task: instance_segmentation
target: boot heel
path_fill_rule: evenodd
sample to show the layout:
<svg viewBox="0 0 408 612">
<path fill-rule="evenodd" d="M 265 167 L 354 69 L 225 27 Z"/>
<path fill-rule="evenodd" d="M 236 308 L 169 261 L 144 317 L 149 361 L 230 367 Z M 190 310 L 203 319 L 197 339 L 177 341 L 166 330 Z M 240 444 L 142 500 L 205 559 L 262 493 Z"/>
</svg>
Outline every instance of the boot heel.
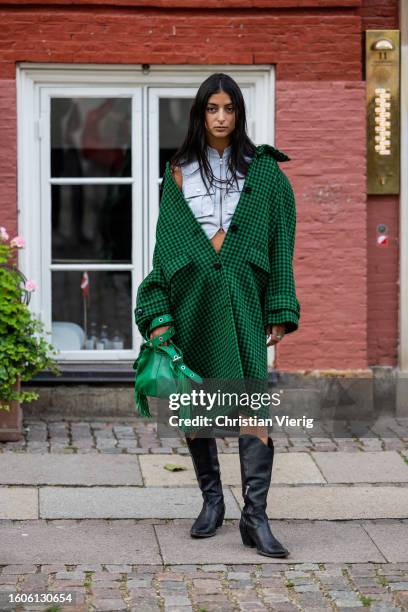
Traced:
<svg viewBox="0 0 408 612">
<path fill-rule="evenodd" d="M 244 546 L 250 547 L 253 548 L 256 546 L 253 542 L 246 529 L 243 525 L 240 524 L 239 527 L 242 540 Z"/>
</svg>

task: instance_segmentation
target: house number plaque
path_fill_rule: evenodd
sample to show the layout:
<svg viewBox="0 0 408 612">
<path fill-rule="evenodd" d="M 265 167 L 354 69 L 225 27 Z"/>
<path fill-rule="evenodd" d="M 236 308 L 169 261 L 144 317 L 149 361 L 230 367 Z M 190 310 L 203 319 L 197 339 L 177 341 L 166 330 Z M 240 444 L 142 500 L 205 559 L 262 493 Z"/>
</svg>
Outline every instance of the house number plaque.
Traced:
<svg viewBox="0 0 408 612">
<path fill-rule="evenodd" d="M 400 30 L 367 30 L 366 35 L 366 92 L 367 114 L 367 194 L 398 194 L 400 179 L 400 124 L 399 120 L 400 108 Z"/>
</svg>

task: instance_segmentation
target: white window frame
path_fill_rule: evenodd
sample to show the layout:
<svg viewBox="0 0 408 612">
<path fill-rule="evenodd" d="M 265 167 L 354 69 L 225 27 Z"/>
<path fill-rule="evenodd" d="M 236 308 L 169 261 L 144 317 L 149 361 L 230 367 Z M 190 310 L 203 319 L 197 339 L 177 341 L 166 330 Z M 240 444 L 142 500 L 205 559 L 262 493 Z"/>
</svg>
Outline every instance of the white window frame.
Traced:
<svg viewBox="0 0 408 612">
<path fill-rule="evenodd" d="M 132 184 L 133 202 L 140 202 L 141 221 L 132 213 L 132 265 L 80 264 L 76 269 L 132 269 L 132 304 L 133 350 L 77 351 L 60 351 L 57 361 L 82 362 L 103 362 L 131 361 L 137 356 L 139 343 L 143 341 L 134 322 L 133 313 L 138 285 L 151 269 L 159 204 L 157 186 L 161 179 L 159 175 L 159 140 L 158 101 L 160 97 L 192 97 L 203 80 L 213 72 L 225 72 L 238 81 L 251 111 L 247 118 L 249 135 L 256 144 L 267 143 L 274 144 L 275 98 L 275 71 L 272 65 L 243 66 L 221 65 L 202 66 L 152 65 L 147 69 L 139 65 L 64 64 L 40 64 L 21 62 L 16 67 L 17 101 L 18 222 L 19 233 L 25 236 L 27 247 L 19 252 L 19 263 L 24 274 L 38 282 L 39 290 L 33 293 L 30 307 L 45 324 L 47 331 L 51 331 L 51 271 L 65 266 L 51 265 L 51 209 L 49 179 L 41 165 L 41 159 L 47 159 L 48 169 L 50 151 L 47 106 L 52 95 L 84 97 L 91 96 L 132 97 L 132 179 L 82 179 L 81 182 L 110 183 L 128 182 Z M 268 351 L 268 362 L 272 367 L 275 350 Z M 53 179 L 53 183 L 62 181 Z"/>
</svg>

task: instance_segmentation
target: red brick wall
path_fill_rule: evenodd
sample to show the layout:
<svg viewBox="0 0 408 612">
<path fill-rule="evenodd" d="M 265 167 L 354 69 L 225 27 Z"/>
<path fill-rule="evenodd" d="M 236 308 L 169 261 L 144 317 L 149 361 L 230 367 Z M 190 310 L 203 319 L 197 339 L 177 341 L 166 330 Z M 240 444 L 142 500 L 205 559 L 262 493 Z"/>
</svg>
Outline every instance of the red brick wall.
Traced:
<svg viewBox="0 0 408 612">
<path fill-rule="evenodd" d="M 368 196 L 368 297 L 368 364 L 373 365 L 395 365 L 398 361 L 398 346 L 399 330 L 398 326 L 399 308 L 399 196 Z M 377 247 L 376 242 L 376 227 L 382 223 L 388 226 L 389 242 L 388 247 Z"/>
<path fill-rule="evenodd" d="M 235 64 L 248 64 L 269 63 L 277 65 L 277 78 L 292 80 L 358 80 L 361 76 L 360 19 L 349 11 L 338 14 L 310 14 L 306 11 L 298 12 L 248 11 L 222 11 L 199 13 L 195 11 L 177 11 L 173 13 L 156 10 L 135 11 L 128 8 L 117 8 L 108 10 L 79 8 L 75 10 L 59 7 L 41 9 L 34 7 L 22 10 L 8 9 L 0 10 L 1 35 L 0 40 L 0 78 L 14 78 L 16 61 L 93 63 L 210 64 L 220 63 Z"/>
<path fill-rule="evenodd" d="M 17 191 L 16 187 L 17 173 L 17 159 L 16 161 L 17 150 L 16 111 L 16 85 L 14 79 L 0 79 L 0 131 L 1 135 L 0 156 L 0 225 L 6 227 L 11 237 L 17 232 Z"/>
<path fill-rule="evenodd" d="M 364 30 L 370 28 L 397 28 L 398 9 L 397 0 L 247 0 L 226 0 L 220 9 L 218 0 L 208 0 L 205 11 L 187 7 L 199 7 L 197 0 L 185 1 L 164 0 L 131 2 L 127 0 L 75 0 L 63 7 L 64 1 L 38 4 L 33 1 L 4 3 L 0 1 L 0 104 L 2 127 L 0 220 L 9 227 L 16 226 L 16 154 L 15 63 L 21 61 L 40 62 L 190 64 L 249 64 L 268 63 L 276 65 L 276 146 L 289 154 L 293 161 L 280 164 L 293 183 L 298 205 L 298 227 L 295 257 L 295 271 L 302 311 L 299 331 L 285 339 L 278 348 L 278 366 L 283 369 L 340 368 L 362 368 L 375 363 L 395 363 L 397 347 L 397 310 L 398 250 L 396 241 L 385 253 L 372 246 L 372 235 L 377 223 L 386 222 L 397 237 L 398 198 L 367 198 L 365 194 L 365 131 Z M 389 280 L 383 284 L 385 269 Z"/>
<path fill-rule="evenodd" d="M 363 31 L 370 29 L 399 29 L 399 4 L 398 0 L 364 0 L 361 7 L 357 12 L 362 18 L 362 27 Z"/>
<path fill-rule="evenodd" d="M 365 87 L 363 82 L 299 82 L 277 81 L 277 145 L 290 154 L 292 161 L 279 164 L 291 179 L 297 204 L 297 237 L 295 249 L 295 273 L 298 295 L 302 310 L 299 330 L 279 345 L 277 364 L 283 368 L 350 369 L 365 368 L 367 363 L 367 264 L 365 158 Z"/>
</svg>

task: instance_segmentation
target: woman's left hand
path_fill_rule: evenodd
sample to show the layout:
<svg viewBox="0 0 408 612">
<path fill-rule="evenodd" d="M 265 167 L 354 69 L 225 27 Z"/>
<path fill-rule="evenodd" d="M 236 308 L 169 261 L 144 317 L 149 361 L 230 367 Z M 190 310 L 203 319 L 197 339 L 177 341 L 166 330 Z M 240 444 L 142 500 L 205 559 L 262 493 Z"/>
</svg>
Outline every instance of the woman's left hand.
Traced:
<svg viewBox="0 0 408 612">
<path fill-rule="evenodd" d="M 285 324 L 281 324 L 277 325 L 266 325 L 265 330 L 266 335 L 270 337 L 269 342 L 267 339 L 267 346 L 275 345 L 282 339 L 285 333 Z"/>
</svg>

